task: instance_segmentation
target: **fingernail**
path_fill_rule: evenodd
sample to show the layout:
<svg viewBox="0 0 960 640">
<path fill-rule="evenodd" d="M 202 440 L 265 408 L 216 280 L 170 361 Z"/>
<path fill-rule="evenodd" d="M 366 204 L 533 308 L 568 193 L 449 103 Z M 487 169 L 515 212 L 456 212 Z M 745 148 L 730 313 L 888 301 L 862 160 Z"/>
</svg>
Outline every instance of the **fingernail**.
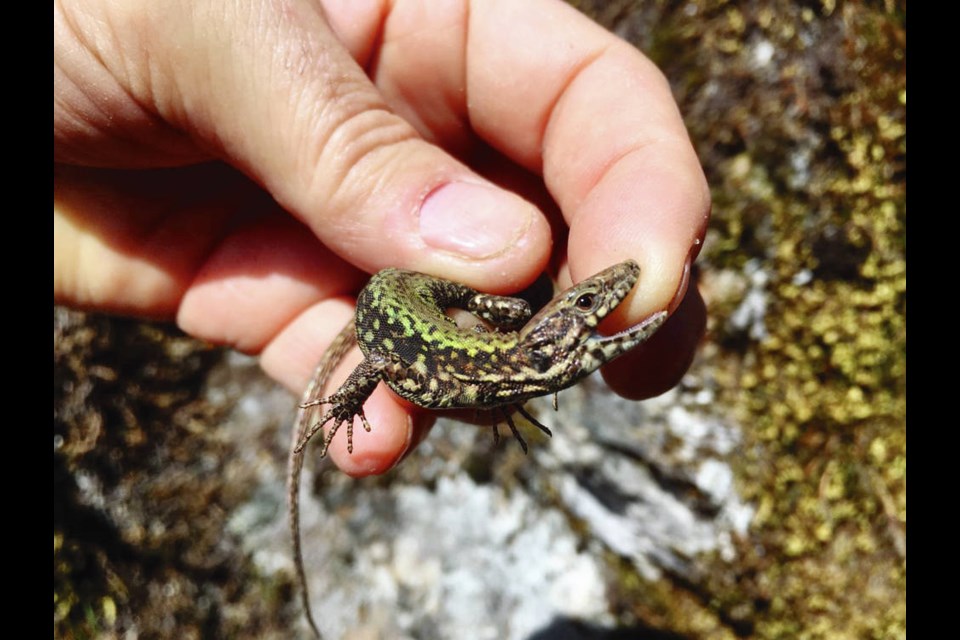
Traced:
<svg viewBox="0 0 960 640">
<path fill-rule="evenodd" d="M 689 285 L 692 273 L 693 264 L 696 255 L 699 251 L 699 247 L 700 241 L 698 240 L 695 245 L 688 254 L 688 256 L 684 264 L 680 282 L 676 292 L 668 307 L 668 311 L 672 314 L 679 306 L 685 298 L 687 289 Z"/>
<path fill-rule="evenodd" d="M 683 300 L 689 281 L 691 272 L 692 262 L 689 258 L 684 265 L 680 283 L 675 294 L 668 307 L 670 312 L 673 312 Z"/>
<path fill-rule="evenodd" d="M 421 206 L 419 226 L 421 237 L 429 246 L 471 259 L 485 259 L 501 253 L 513 246 L 531 224 L 532 208 L 519 198 L 489 185 L 464 182 L 453 182 L 444 185 L 428 195 Z"/>
</svg>

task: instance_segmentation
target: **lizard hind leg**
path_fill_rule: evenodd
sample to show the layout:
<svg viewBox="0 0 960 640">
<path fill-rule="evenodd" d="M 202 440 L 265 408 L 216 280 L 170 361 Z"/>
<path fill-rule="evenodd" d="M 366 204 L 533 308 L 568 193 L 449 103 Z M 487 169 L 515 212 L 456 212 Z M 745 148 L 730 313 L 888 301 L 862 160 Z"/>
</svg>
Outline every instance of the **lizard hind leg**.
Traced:
<svg viewBox="0 0 960 640">
<path fill-rule="evenodd" d="M 353 417 L 360 417 L 363 427 L 368 433 L 372 429 L 364 414 L 363 406 L 379 382 L 383 371 L 389 362 L 387 358 L 377 353 L 371 353 L 354 369 L 336 393 L 328 397 L 315 399 L 301 404 L 301 410 L 326 404 L 332 406 L 319 420 L 303 433 L 294 450 L 295 453 L 300 453 L 312 437 L 328 422 L 332 420 L 334 424 L 324 439 L 324 443 L 320 456 L 324 456 L 333 437 L 343 423 L 347 423 L 348 452 L 353 453 Z M 310 412 L 306 412 L 301 419 L 306 420 Z"/>
</svg>

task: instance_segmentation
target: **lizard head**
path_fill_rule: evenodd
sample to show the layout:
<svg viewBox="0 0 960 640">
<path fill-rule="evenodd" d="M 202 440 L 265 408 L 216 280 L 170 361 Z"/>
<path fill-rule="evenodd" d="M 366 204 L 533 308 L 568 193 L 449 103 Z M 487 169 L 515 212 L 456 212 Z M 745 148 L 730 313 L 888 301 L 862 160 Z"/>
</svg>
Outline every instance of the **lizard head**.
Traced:
<svg viewBox="0 0 960 640">
<path fill-rule="evenodd" d="M 569 385 L 645 341 L 661 326 L 668 314 L 664 311 L 654 313 L 638 324 L 614 335 L 604 336 L 598 332 L 598 324 L 624 300 L 639 278 L 641 268 L 632 259 L 613 266 L 581 282 L 561 293 L 529 320 L 519 334 L 519 346 L 527 356 L 530 365 L 544 376 L 548 376 L 564 385 Z"/>
</svg>

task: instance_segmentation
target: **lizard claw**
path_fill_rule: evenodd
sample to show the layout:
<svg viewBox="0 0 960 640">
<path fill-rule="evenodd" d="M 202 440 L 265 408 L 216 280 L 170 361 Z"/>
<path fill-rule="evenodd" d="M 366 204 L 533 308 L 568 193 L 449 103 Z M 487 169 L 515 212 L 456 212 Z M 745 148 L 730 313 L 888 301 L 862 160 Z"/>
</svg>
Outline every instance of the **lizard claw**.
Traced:
<svg viewBox="0 0 960 640">
<path fill-rule="evenodd" d="M 528 446 L 520 434 L 509 412 L 506 408 L 501 408 L 505 419 L 514 436 L 518 442 L 524 454 L 528 455 Z"/>
<path fill-rule="evenodd" d="M 358 414 L 364 427 L 365 431 L 370 432 L 372 428 L 365 416 L 362 410 Z"/>
<path fill-rule="evenodd" d="M 335 398 L 319 398 L 310 401 L 299 404 L 298 407 L 300 409 L 304 409 L 325 404 L 329 404 L 333 402 Z"/>
<path fill-rule="evenodd" d="M 513 407 L 526 419 L 532 424 L 538 428 L 549 437 L 552 437 L 552 433 L 550 429 L 541 423 L 528 412 L 524 408 L 523 406 L 518 404 Z"/>
</svg>

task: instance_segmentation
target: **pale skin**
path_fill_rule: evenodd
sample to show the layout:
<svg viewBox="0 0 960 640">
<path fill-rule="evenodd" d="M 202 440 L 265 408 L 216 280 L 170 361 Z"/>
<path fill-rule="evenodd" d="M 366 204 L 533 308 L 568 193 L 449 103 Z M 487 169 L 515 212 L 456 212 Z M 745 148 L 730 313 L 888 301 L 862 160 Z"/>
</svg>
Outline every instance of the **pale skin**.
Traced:
<svg viewBox="0 0 960 640">
<path fill-rule="evenodd" d="M 353 297 L 369 273 L 393 265 L 458 280 L 480 290 L 504 295 L 521 289 L 552 263 L 563 287 L 630 257 L 643 269 L 635 293 L 605 327 L 616 331 L 662 308 L 674 315 L 650 342 L 604 369 L 610 386 L 629 398 L 659 394 L 683 375 L 703 326 L 703 308 L 688 278 L 711 208 L 706 182 L 665 78 L 641 53 L 558 0 L 409 2 L 289 0 L 282 2 L 60 0 L 55 4 L 54 123 L 54 300 L 75 307 L 174 320 L 191 335 L 260 355 L 263 369 L 299 396 L 324 350 L 352 315 Z M 356 429 L 354 453 L 347 455 L 345 439 L 335 438 L 329 454 L 344 471 L 355 476 L 383 473 L 425 436 L 431 419 L 380 387 L 365 405 L 372 432 Z M 360 359 L 358 350 L 333 378 L 337 384 Z"/>
</svg>

